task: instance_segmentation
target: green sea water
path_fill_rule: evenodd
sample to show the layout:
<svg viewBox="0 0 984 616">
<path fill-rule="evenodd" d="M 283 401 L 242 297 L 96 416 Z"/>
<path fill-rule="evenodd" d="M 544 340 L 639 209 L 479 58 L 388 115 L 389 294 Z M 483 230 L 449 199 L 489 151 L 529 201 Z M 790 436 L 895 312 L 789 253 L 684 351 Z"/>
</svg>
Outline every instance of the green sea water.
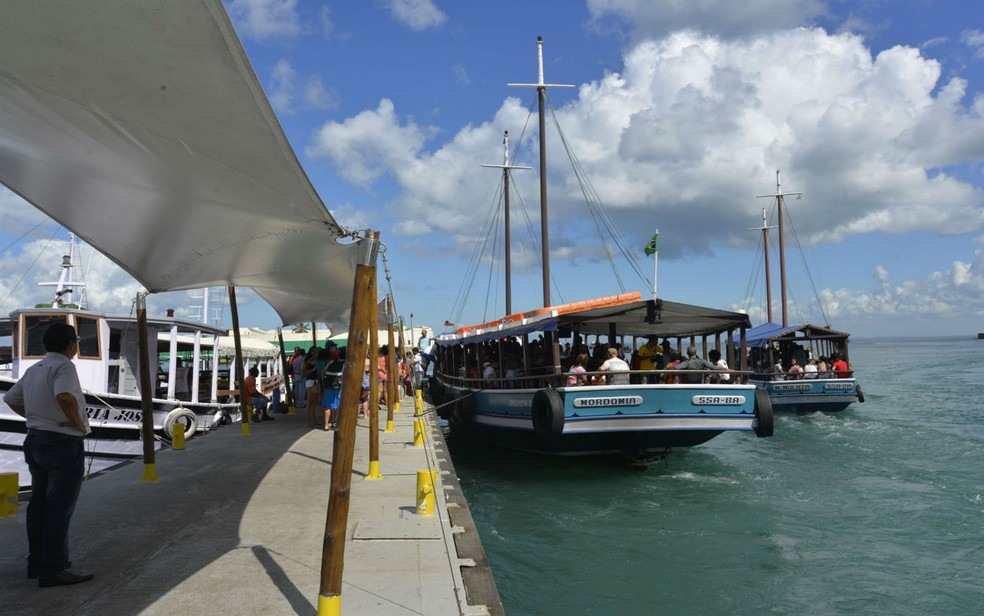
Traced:
<svg viewBox="0 0 984 616">
<path fill-rule="evenodd" d="M 726 433 L 702 446 L 674 453 L 645 471 L 628 470 L 614 462 L 529 455 L 449 439 L 450 450 L 489 559 L 507 614 L 730 615 L 984 615 L 984 408 L 980 389 L 984 376 L 984 339 L 858 339 L 851 344 L 851 358 L 867 400 L 840 413 L 785 414 L 778 416 L 774 438 L 760 439 L 745 433 Z"/>
</svg>

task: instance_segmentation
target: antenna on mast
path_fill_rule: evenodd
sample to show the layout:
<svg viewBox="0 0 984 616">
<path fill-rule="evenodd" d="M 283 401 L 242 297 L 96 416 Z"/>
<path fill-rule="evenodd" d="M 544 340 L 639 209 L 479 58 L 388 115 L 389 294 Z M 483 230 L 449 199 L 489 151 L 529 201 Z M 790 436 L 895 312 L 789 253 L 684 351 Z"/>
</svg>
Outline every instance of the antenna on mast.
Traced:
<svg viewBox="0 0 984 616">
<path fill-rule="evenodd" d="M 74 266 L 76 243 L 76 235 L 69 231 L 69 243 L 68 252 L 62 258 L 61 271 L 58 282 L 39 282 L 37 286 L 55 286 L 55 292 L 51 304 L 51 308 L 66 308 L 81 307 L 81 305 L 75 305 L 70 299 L 75 287 L 85 287 L 85 283 L 74 278 Z"/>
</svg>

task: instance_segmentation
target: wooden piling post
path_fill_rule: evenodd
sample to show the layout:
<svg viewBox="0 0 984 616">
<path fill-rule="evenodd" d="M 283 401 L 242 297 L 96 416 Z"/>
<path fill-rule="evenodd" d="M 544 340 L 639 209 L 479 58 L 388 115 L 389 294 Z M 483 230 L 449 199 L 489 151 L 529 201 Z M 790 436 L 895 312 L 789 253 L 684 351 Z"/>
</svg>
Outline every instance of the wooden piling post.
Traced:
<svg viewBox="0 0 984 616">
<path fill-rule="evenodd" d="M 239 383 L 238 387 L 239 395 L 240 407 L 242 418 L 242 435 L 251 435 L 250 426 L 250 420 L 248 406 L 248 402 L 245 395 L 245 374 L 242 353 L 241 339 L 239 326 L 238 309 L 236 299 L 235 286 L 229 286 L 228 291 L 232 320 L 235 351 L 236 373 L 239 377 Z"/>
<path fill-rule="evenodd" d="M 375 300 L 376 270 L 375 263 L 378 252 L 378 232 L 370 232 L 367 238 L 363 239 L 355 275 L 349 332 L 338 422 L 334 437 L 332 456 L 330 490 L 323 545 L 321 576 L 318 603 L 318 615 L 341 615 L 341 594 L 347 521 L 350 502 L 352 473 L 357 417 L 366 349 L 366 333 L 372 321 L 370 317 L 376 310 Z"/>
<path fill-rule="evenodd" d="M 291 382 L 293 376 L 288 374 L 288 368 L 289 362 L 285 353 L 285 347 L 282 334 L 282 329 L 278 326 L 277 331 L 278 340 L 281 356 L 283 377 L 284 385 L 285 403 L 290 410 L 294 405 Z"/>
<path fill-rule="evenodd" d="M 153 397 L 154 391 L 150 373 L 150 355 L 145 293 L 137 293 L 137 300 L 138 347 L 140 359 L 138 363 L 140 386 L 142 416 L 141 425 L 141 436 L 143 443 L 144 472 L 141 481 L 146 482 L 159 481 L 156 471 L 154 441 Z"/>
</svg>

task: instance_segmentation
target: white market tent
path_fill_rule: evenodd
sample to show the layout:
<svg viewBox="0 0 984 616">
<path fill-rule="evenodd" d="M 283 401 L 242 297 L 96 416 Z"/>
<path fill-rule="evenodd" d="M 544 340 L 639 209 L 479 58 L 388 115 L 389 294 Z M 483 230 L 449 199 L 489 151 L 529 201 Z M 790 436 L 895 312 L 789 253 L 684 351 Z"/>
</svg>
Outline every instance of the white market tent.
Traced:
<svg viewBox="0 0 984 616">
<path fill-rule="evenodd" d="M 251 287 L 275 309 L 285 324 L 321 320 L 336 329 L 347 328 L 359 244 L 330 215 L 298 162 L 264 94 L 220 0 L 165 2 L 46 0 L 11 0 L 0 3 L 0 182 L 120 265 L 152 292 L 230 285 Z"/>
</svg>

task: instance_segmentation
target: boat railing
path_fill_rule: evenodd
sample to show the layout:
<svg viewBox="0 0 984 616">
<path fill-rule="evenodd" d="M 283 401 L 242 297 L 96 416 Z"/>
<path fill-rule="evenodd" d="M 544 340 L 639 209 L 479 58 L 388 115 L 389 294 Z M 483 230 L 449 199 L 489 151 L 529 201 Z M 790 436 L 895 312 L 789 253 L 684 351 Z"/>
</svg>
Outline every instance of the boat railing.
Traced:
<svg viewBox="0 0 984 616">
<path fill-rule="evenodd" d="M 576 379 L 575 385 L 616 385 L 625 383 L 613 382 L 613 377 L 628 376 L 628 384 L 743 384 L 755 376 L 751 371 L 728 370 L 655 369 L 657 370 L 631 370 L 627 372 L 597 371 L 589 371 L 575 374 L 571 372 L 487 378 L 454 376 L 443 372 L 435 374 L 447 384 L 467 389 L 534 389 L 567 387 L 571 378 Z M 722 375 L 730 377 L 727 381 L 721 379 Z"/>
<path fill-rule="evenodd" d="M 853 370 L 839 372 L 831 371 L 818 372 L 814 373 L 808 372 L 775 374 L 771 372 L 754 372 L 750 378 L 761 381 L 821 380 L 852 378 L 856 377 Z"/>
</svg>

